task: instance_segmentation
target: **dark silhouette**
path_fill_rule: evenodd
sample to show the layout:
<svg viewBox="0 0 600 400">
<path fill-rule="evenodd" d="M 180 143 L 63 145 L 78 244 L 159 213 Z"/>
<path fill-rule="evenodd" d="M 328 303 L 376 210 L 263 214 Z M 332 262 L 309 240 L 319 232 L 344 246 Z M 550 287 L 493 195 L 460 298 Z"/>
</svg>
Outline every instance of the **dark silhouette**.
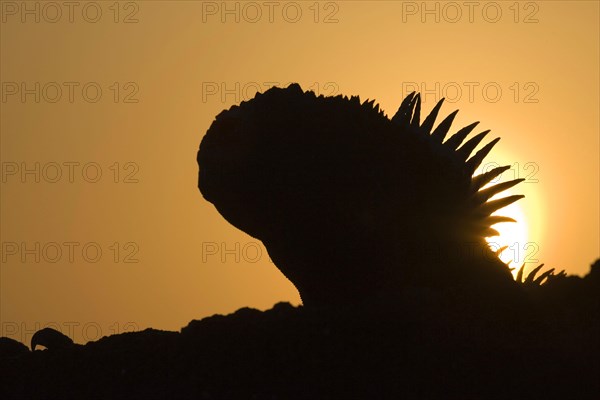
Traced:
<svg viewBox="0 0 600 400">
<path fill-rule="evenodd" d="M 470 124 L 445 140 L 457 111 L 449 115 L 434 130 L 434 124 L 444 99 L 437 104 L 427 118 L 420 122 L 420 94 L 408 95 L 391 121 L 372 101 L 360 102 L 358 97 L 326 97 L 303 91 L 298 84 L 273 89 L 219 114 L 203 139 L 198 154 L 200 191 L 229 222 L 263 242 L 276 266 L 297 286 L 305 306 L 388 300 L 411 288 L 478 290 L 479 295 L 515 286 L 509 269 L 488 247 L 484 237 L 498 235 L 491 225 L 514 220 L 491 213 L 523 197 L 517 195 L 489 201 L 491 197 L 519 183 L 522 178 L 481 189 L 510 167 L 499 167 L 476 177 L 471 176 L 499 139 L 493 140 L 471 157 L 471 153 L 487 134 L 487 130 L 462 143 L 478 123 Z"/>
<path fill-rule="evenodd" d="M 228 316 L 217 315 L 191 322 L 178 333 L 152 330 L 109 336 L 85 345 L 8 355 L 0 350 L 0 398 L 5 399 L 248 399 L 399 399 L 596 399 L 599 389 L 599 331 L 600 263 L 598 259 L 587 276 L 555 279 L 530 291 L 530 300 L 513 309 L 511 315 L 488 310 L 483 313 L 468 303 L 447 302 L 443 297 L 405 297 L 401 303 L 383 308 L 337 307 L 333 313 L 281 303 L 266 311 L 243 308 Z"/>
<path fill-rule="evenodd" d="M 0 359 L 2 359 L 21 355 L 26 354 L 29 350 L 26 345 L 13 339 L 5 337 L 0 337 Z"/>
<path fill-rule="evenodd" d="M 243 308 L 228 316 L 216 315 L 191 322 L 179 332 L 148 330 L 111 336 L 80 346 L 59 332 L 46 328 L 33 335 L 32 348 L 44 344 L 46 351 L 30 351 L 11 340 L 0 337 L 0 398 L 126 399 L 596 399 L 600 388 L 600 258 L 585 277 L 568 276 L 538 267 L 525 276 L 523 267 L 514 281 L 508 267 L 486 246 L 485 237 L 495 234 L 491 225 L 508 219 L 489 214 L 522 196 L 489 201 L 490 196 L 516 184 L 517 180 L 482 189 L 483 185 L 505 170 L 504 166 L 473 179 L 472 173 L 498 139 L 468 158 L 485 132 L 460 145 L 476 124 L 470 125 L 444 141 L 455 112 L 433 128 L 441 101 L 421 124 L 419 95 L 409 95 L 391 121 L 370 102 L 361 104 L 357 97 L 317 97 L 294 84 L 285 89 L 274 88 L 220 114 L 204 138 L 198 155 L 201 193 L 234 225 L 264 241 L 274 262 L 299 289 L 305 306 L 295 307 L 283 302 L 266 311 Z"/>
<path fill-rule="evenodd" d="M 36 350 L 36 346 L 40 345 L 52 350 L 57 349 L 69 347 L 73 346 L 74 344 L 72 339 L 60 332 L 52 328 L 47 327 L 37 331 L 32 337 L 31 342 L 31 350 L 34 351 Z"/>
</svg>

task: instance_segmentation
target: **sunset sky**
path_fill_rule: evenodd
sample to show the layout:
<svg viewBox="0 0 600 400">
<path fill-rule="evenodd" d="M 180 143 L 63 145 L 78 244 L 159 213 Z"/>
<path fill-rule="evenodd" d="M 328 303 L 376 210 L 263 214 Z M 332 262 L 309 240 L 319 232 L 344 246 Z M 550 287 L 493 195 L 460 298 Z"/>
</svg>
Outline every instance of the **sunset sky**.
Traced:
<svg viewBox="0 0 600 400">
<path fill-rule="evenodd" d="M 510 192 L 527 196 L 502 214 L 520 219 L 514 227 L 497 225 L 503 236 L 492 241 L 509 246 L 502 258 L 529 270 L 540 264 L 583 276 L 600 253 L 599 98 L 599 3 L 595 1 L 509 2 L 412 2 L 390 1 L 293 2 L 216 2 L 182 1 L 44 3 L 3 1 L 0 32 L 1 130 L 1 209 L 0 334 L 28 343 L 34 331 L 46 326 L 56 327 L 80 343 L 114 333 L 150 327 L 177 331 L 191 320 L 248 306 L 266 310 L 279 300 L 300 304 L 298 293 L 270 261 L 262 243 L 231 226 L 198 192 L 196 153 L 203 135 L 219 112 L 273 86 L 297 82 L 321 95 L 360 95 L 362 99 L 375 99 L 391 118 L 404 96 L 414 90 L 422 91 L 426 113 L 445 95 L 442 116 L 460 108 L 452 132 L 478 119 L 480 130 L 491 129 L 490 138 L 503 138 L 479 169 L 511 164 L 501 179 L 527 178 Z"/>
</svg>

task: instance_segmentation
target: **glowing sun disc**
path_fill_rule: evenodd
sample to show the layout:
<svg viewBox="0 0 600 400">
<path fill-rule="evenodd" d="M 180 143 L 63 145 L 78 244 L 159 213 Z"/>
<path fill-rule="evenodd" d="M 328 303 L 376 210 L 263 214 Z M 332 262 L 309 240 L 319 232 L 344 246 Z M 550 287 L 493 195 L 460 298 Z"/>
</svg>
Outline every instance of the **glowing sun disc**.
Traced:
<svg viewBox="0 0 600 400">
<path fill-rule="evenodd" d="M 516 268 L 512 271 L 515 276 L 517 271 L 526 260 L 529 244 L 527 240 L 528 236 L 528 230 L 526 218 L 518 201 L 497 211 L 492 215 L 499 215 L 512 218 L 518 222 L 507 222 L 495 224 L 493 228 L 499 232 L 500 236 L 489 237 L 486 239 L 489 244 L 491 249 L 495 251 L 505 246 L 507 247 L 499 256 L 502 261 L 509 264 L 510 268 Z M 512 193 L 503 192 L 500 197 L 505 197 Z"/>
</svg>

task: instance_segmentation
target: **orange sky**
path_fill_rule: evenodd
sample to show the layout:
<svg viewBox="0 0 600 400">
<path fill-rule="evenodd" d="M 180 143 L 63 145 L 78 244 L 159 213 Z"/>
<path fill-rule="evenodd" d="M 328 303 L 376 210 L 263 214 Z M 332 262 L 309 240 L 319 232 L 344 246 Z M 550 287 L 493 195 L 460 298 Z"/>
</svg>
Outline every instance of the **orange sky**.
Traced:
<svg viewBox="0 0 600 400">
<path fill-rule="evenodd" d="M 516 2 L 476 3 L 470 9 L 461 2 L 366 2 L 227 2 L 162 1 L 142 2 L 81 2 L 77 4 L 3 1 L 1 25 L 1 157 L 2 161 L 0 307 L 1 335 L 28 342 L 34 330 L 50 325 L 63 331 L 80 343 L 118 332 L 149 327 L 176 330 L 192 319 L 245 307 L 270 308 L 276 301 L 300 302 L 297 292 L 269 260 L 263 245 L 229 225 L 198 192 L 195 155 L 201 139 L 217 113 L 275 84 L 297 82 L 322 94 L 344 94 L 376 99 L 390 116 L 415 86 L 426 93 L 424 108 L 428 112 L 442 95 L 450 100 L 442 109 L 443 116 L 460 107 L 455 128 L 479 119 L 481 128 L 503 138 L 486 162 L 513 165 L 510 174 L 528 179 L 512 191 L 527 195 L 519 204 L 529 233 L 524 243 L 510 243 L 516 258 L 534 267 L 534 259 L 572 274 L 584 274 L 600 254 L 599 209 L 599 5 L 594 1 Z"/>
</svg>

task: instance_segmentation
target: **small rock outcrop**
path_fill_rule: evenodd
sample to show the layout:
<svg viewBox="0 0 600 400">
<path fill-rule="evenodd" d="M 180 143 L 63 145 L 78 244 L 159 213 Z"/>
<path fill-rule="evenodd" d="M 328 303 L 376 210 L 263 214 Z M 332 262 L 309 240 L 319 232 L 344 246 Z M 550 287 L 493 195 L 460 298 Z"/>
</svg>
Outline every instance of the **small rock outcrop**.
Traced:
<svg viewBox="0 0 600 400">
<path fill-rule="evenodd" d="M 47 327 L 37 331 L 32 337 L 31 342 L 31 350 L 34 351 L 36 350 L 36 346 L 40 345 L 44 347 L 49 350 L 53 350 L 71 347 L 74 345 L 73 340 L 67 336 L 60 332 L 52 328 Z"/>
</svg>

